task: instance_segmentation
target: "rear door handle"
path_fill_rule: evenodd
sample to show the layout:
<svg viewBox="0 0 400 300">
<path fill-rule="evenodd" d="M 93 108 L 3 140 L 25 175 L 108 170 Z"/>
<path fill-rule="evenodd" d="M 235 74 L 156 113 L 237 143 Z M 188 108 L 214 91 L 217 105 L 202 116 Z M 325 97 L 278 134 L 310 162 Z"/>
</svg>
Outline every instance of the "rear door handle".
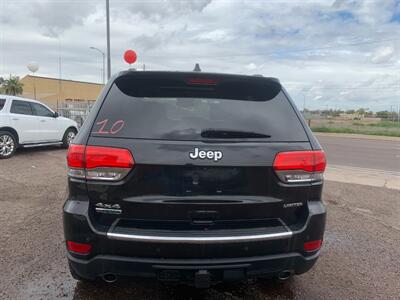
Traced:
<svg viewBox="0 0 400 300">
<path fill-rule="evenodd" d="M 46 120 L 40 120 L 40 122 L 46 122 Z"/>
<path fill-rule="evenodd" d="M 19 118 L 12 118 L 12 120 L 19 120 Z"/>
</svg>

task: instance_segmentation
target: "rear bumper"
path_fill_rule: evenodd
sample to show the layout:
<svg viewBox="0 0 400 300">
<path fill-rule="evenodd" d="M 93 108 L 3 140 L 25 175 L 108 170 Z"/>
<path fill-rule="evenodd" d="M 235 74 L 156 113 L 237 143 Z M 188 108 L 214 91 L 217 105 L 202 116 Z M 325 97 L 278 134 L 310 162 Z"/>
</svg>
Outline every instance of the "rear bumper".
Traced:
<svg viewBox="0 0 400 300">
<path fill-rule="evenodd" d="M 271 277 L 288 270 L 295 274 L 300 274 L 308 271 L 315 263 L 319 255 L 319 251 L 311 253 L 304 252 L 303 247 L 304 243 L 308 241 L 323 239 L 326 213 L 325 206 L 319 201 L 313 201 L 308 203 L 309 216 L 304 225 L 297 228 L 287 228 L 287 232 L 276 235 L 268 233 L 250 237 L 250 240 L 239 240 L 233 241 L 231 236 L 228 241 L 214 241 L 215 237 L 204 237 L 197 238 L 176 236 L 171 240 L 154 240 L 154 236 L 146 237 L 142 235 L 112 236 L 109 231 L 93 227 L 88 217 L 88 204 L 84 201 L 68 200 L 64 207 L 64 227 L 65 239 L 77 242 L 93 244 L 93 251 L 87 258 L 68 253 L 69 264 L 80 277 L 91 279 L 110 273 L 122 277 L 128 276 L 183 281 L 192 281 L 197 271 L 207 271 L 210 275 L 212 281 L 223 281 L 231 279 L 243 279 L 249 277 Z"/>
<path fill-rule="evenodd" d="M 307 272 L 315 263 L 318 257 L 319 253 L 306 257 L 296 253 L 288 253 L 286 254 L 274 255 L 259 257 L 252 257 L 229 259 L 206 259 L 196 260 L 190 259 L 186 260 L 176 259 L 153 259 L 126 257 L 107 255 L 99 255 L 88 260 L 83 259 L 79 259 L 68 254 L 68 259 L 71 266 L 78 275 L 84 278 L 91 279 L 107 274 L 113 274 L 119 277 L 132 277 L 149 278 L 173 281 L 193 281 L 196 272 L 203 270 L 208 271 L 211 275 L 211 281 L 217 282 L 221 281 L 238 280 L 255 277 L 273 277 L 277 275 L 281 272 L 287 270 L 295 274 L 301 274 Z"/>
</svg>

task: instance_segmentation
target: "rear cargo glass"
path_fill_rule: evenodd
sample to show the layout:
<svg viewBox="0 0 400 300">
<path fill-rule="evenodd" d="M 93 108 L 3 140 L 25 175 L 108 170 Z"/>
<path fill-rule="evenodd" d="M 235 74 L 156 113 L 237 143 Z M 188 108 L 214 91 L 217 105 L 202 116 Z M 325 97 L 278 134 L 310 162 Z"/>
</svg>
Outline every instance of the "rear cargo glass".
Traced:
<svg viewBox="0 0 400 300">
<path fill-rule="evenodd" d="M 283 92 L 279 83 L 270 79 L 245 77 L 235 77 L 226 79 L 221 77 L 213 78 L 141 78 L 124 76 L 114 82 L 99 112 L 91 133 L 92 136 L 130 138 L 203 141 L 213 139 L 272 141 L 308 141 L 307 136 L 297 116 Z M 210 131 L 234 133 L 236 135 L 217 136 L 203 134 Z"/>
</svg>

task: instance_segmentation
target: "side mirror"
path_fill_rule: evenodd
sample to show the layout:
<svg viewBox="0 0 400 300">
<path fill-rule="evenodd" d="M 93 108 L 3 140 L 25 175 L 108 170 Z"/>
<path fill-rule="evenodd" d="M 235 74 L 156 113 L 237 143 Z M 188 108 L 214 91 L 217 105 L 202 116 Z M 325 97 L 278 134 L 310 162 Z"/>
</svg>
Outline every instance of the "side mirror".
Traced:
<svg viewBox="0 0 400 300">
<path fill-rule="evenodd" d="M 58 118 L 59 116 L 58 112 L 54 112 L 54 118 Z"/>
</svg>

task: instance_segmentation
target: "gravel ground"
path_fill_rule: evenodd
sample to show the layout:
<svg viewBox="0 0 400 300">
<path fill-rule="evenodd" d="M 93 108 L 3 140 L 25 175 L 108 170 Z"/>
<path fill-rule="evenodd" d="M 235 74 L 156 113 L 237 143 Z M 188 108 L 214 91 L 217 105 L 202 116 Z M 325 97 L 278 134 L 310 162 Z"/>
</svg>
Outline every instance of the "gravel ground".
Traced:
<svg viewBox="0 0 400 300">
<path fill-rule="evenodd" d="M 325 182 L 324 199 L 328 207 L 328 224 L 321 256 L 315 267 L 309 272 L 284 283 L 277 283 L 273 281 L 251 281 L 234 285 L 219 285 L 207 290 L 198 290 L 184 286 L 168 286 L 153 282 L 120 282 L 110 285 L 101 284 L 89 285 L 78 283 L 70 277 L 66 264 L 62 227 L 62 205 L 66 196 L 65 150 L 50 148 L 19 151 L 14 158 L 0 161 L 0 250 L 0 299 L 206 299 L 400 299 L 400 191 L 360 185 L 331 182 Z"/>
</svg>

